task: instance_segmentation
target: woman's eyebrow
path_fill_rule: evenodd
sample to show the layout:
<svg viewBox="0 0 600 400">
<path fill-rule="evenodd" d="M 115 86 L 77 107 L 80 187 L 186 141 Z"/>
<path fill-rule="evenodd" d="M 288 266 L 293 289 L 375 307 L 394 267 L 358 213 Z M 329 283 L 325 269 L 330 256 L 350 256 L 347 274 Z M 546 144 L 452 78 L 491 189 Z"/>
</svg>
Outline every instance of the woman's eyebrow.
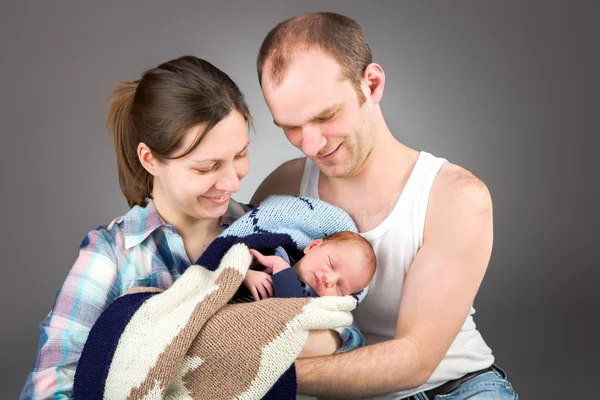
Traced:
<svg viewBox="0 0 600 400">
<path fill-rule="evenodd" d="M 216 162 L 223 161 L 223 159 L 210 158 L 206 158 L 204 159 L 192 159 L 191 162 L 194 163 L 212 162 Z M 238 154 L 244 152 L 249 146 L 249 142 L 247 142 L 245 146 L 239 151 L 235 154 Z"/>
</svg>

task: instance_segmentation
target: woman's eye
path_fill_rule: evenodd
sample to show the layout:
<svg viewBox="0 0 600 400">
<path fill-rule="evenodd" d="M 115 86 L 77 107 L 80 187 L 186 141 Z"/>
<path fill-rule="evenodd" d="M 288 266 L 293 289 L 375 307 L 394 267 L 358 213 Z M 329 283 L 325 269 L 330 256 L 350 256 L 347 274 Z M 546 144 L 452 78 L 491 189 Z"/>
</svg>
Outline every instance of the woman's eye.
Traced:
<svg viewBox="0 0 600 400">
<path fill-rule="evenodd" d="M 244 158 L 248 155 L 248 151 L 247 150 L 235 156 L 235 159 L 240 159 Z"/>
<path fill-rule="evenodd" d="M 218 168 L 217 164 L 215 164 L 215 165 L 208 169 L 195 169 L 197 172 L 204 175 L 205 174 L 207 174 L 213 171 Z"/>
</svg>

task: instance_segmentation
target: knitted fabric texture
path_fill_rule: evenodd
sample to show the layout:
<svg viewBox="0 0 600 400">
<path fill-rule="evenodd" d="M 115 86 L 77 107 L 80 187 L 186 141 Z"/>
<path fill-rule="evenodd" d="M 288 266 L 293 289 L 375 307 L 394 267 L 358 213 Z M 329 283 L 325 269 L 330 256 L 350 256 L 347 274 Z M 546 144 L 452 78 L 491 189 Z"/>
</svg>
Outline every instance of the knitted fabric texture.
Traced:
<svg viewBox="0 0 600 400">
<path fill-rule="evenodd" d="M 290 254 L 299 254 L 313 240 L 343 230 L 357 231 L 353 221 L 343 210 L 318 200 L 291 196 L 273 196 L 235 222 L 209 246 L 197 263 L 193 265 L 167 290 L 140 287 L 133 289 L 117 299 L 103 312 L 92 328 L 77 366 L 74 383 L 75 398 L 88 399 L 295 399 L 296 387 L 294 361 L 304 346 L 310 330 L 329 329 L 342 329 L 352 324 L 351 312 L 362 298 L 362 293 L 355 296 L 287 299 L 274 298 L 243 304 L 227 304 L 240 286 L 252 261 L 248 248 L 266 251 L 282 245 Z"/>
</svg>

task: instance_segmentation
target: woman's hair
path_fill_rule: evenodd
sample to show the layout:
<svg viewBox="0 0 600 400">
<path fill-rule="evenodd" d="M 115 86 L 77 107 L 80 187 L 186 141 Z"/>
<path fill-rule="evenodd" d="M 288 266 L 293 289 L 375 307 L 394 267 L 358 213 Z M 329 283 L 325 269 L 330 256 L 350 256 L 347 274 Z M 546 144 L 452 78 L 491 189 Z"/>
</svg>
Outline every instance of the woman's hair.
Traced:
<svg viewBox="0 0 600 400">
<path fill-rule="evenodd" d="M 108 108 L 107 127 L 114 137 L 114 143 L 118 164 L 119 183 L 122 191 L 130 207 L 136 205 L 145 206 L 153 188 L 153 176 L 142 166 L 137 154 L 138 145 L 141 141 L 148 146 L 155 158 L 161 162 L 185 156 L 194 150 L 211 129 L 234 110 L 243 115 L 248 125 L 252 126 L 252 118 L 243 95 L 236 84 L 223 72 L 208 62 L 193 56 L 184 56 L 164 63 L 145 72 L 139 80 L 122 82 L 113 89 Z M 183 137 L 188 130 L 200 124 L 205 124 L 206 128 L 187 149 L 180 150 Z M 180 154 L 174 156 L 178 150 Z"/>
</svg>

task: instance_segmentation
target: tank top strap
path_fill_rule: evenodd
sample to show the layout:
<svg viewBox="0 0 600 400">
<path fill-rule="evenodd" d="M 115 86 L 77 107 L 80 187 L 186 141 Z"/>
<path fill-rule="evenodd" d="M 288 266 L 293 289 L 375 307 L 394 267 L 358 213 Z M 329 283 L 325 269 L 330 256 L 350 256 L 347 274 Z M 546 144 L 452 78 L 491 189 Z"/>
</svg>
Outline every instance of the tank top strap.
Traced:
<svg viewBox="0 0 600 400">
<path fill-rule="evenodd" d="M 299 195 L 309 197 L 319 199 L 318 189 L 318 185 L 319 175 L 320 171 L 318 167 L 310 158 L 305 158 L 305 165 L 301 183 Z"/>
<path fill-rule="evenodd" d="M 418 160 L 409 179 L 409 183 L 401 195 L 405 200 L 412 204 L 410 206 L 414 216 L 414 220 L 416 224 L 414 232 L 418 234 L 418 243 L 420 247 L 423 243 L 423 236 L 427 210 L 432 187 L 436 177 L 444 163 L 447 163 L 446 159 L 436 157 L 429 153 L 421 151 Z"/>
</svg>

